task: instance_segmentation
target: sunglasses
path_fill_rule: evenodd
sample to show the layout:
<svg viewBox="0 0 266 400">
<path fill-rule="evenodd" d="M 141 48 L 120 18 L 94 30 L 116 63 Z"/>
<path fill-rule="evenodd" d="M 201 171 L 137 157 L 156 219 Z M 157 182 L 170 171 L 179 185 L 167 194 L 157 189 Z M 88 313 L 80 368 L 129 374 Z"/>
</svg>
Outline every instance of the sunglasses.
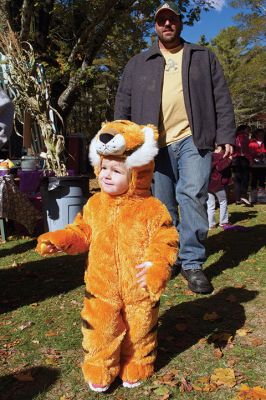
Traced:
<svg viewBox="0 0 266 400">
<path fill-rule="evenodd" d="M 161 26 L 165 24 L 166 21 L 169 21 L 170 24 L 174 24 L 179 22 L 180 20 L 180 19 L 177 15 L 173 14 L 173 15 L 168 16 L 162 15 L 158 15 L 160 16 L 156 17 L 156 23 Z"/>
</svg>

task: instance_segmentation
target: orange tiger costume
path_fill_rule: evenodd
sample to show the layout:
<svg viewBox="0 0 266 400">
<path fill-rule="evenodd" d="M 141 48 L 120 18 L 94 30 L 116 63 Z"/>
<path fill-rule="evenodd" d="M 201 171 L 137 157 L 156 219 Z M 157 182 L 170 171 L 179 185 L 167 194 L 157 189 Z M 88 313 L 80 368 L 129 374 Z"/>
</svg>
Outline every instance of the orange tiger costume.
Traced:
<svg viewBox="0 0 266 400">
<path fill-rule="evenodd" d="M 59 247 L 69 254 L 75 254 L 89 251 L 88 267 L 85 273 L 86 292 L 83 309 L 81 313 L 83 324 L 83 347 L 85 354 L 82 370 L 86 381 L 108 386 L 119 374 L 123 381 L 136 382 L 152 375 L 154 362 L 156 357 L 158 308 L 160 295 L 165 286 L 170 273 L 170 266 L 174 264 L 177 254 L 177 233 L 172 224 L 171 218 L 165 206 L 158 200 L 151 196 L 150 189 L 154 165 L 153 159 L 157 153 L 156 132 L 154 128 L 140 126 L 128 121 L 114 121 L 105 124 L 92 141 L 90 149 L 90 159 L 98 174 L 102 157 L 113 155 L 124 159 L 127 166 L 131 171 L 131 179 L 129 189 L 125 194 L 118 196 L 111 196 L 102 191 L 92 196 L 84 207 L 82 215 L 78 215 L 73 223 L 62 230 L 43 234 L 39 237 L 37 249 L 41 255 L 46 254 L 46 243 L 50 242 Z M 147 289 L 140 288 L 136 281 L 136 265 L 149 261 L 151 265 L 147 272 Z"/>
</svg>

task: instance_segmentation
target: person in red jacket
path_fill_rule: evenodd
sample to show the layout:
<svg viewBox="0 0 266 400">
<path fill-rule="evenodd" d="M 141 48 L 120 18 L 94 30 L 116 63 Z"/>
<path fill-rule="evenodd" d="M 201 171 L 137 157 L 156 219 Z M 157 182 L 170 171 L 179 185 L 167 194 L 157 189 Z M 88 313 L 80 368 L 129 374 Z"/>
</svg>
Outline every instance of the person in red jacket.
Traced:
<svg viewBox="0 0 266 400">
<path fill-rule="evenodd" d="M 253 134 L 252 138 L 249 143 L 249 149 L 252 155 L 253 159 L 253 165 L 257 165 L 257 168 L 252 169 L 251 176 L 251 202 L 255 203 L 259 200 L 265 197 L 265 187 L 266 169 L 262 167 L 266 162 L 266 150 L 264 142 L 265 136 L 263 129 L 256 129 Z"/>
<path fill-rule="evenodd" d="M 212 163 L 211 172 L 208 189 L 207 211 L 208 217 L 209 226 L 209 230 L 217 227 L 215 218 L 216 198 L 219 203 L 219 226 L 225 230 L 244 231 L 247 229 L 243 226 L 239 225 L 232 225 L 229 221 L 228 209 L 227 194 L 227 186 L 232 182 L 231 173 L 231 169 L 232 157 L 226 158 L 224 157 L 224 153 L 220 153 L 217 148 L 212 154 Z"/>
<path fill-rule="evenodd" d="M 248 193 L 249 180 L 250 166 L 252 162 L 252 155 L 249 148 L 249 139 L 250 127 L 247 125 L 240 125 L 236 131 L 236 143 L 235 150 L 233 154 L 233 163 L 232 161 L 234 176 L 234 180 L 235 198 L 236 204 L 243 204 L 248 207 L 253 206 L 248 199 Z"/>
<path fill-rule="evenodd" d="M 208 190 L 207 210 L 208 214 L 209 229 L 215 228 L 216 226 L 215 214 L 216 198 L 218 199 L 220 212 L 219 217 L 219 225 L 225 229 L 229 227 L 227 199 L 226 186 L 231 183 L 231 169 L 232 157 L 224 158 L 224 154 L 219 152 L 218 152 L 217 148 L 212 154 L 212 166 Z"/>
</svg>

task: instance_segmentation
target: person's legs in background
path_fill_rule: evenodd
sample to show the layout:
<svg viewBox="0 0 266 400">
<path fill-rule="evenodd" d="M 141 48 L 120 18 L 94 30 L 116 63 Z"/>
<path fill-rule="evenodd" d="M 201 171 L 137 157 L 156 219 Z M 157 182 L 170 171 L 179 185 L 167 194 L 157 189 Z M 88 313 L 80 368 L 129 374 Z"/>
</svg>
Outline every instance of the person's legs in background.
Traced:
<svg viewBox="0 0 266 400">
<path fill-rule="evenodd" d="M 247 192 L 248 192 L 249 178 L 249 162 L 247 158 L 242 156 L 238 156 L 234 161 L 234 165 L 233 167 L 234 175 L 235 197 L 236 204 L 241 204 L 241 203 L 247 206 L 251 206 L 251 204 L 248 199 Z"/>
<path fill-rule="evenodd" d="M 208 194 L 207 207 L 208 221 L 209 225 L 209 229 L 215 228 L 216 226 L 215 214 L 216 198 L 214 194 L 209 192 Z"/>
<path fill-rule="evenodd" d="M 225 189 L 219 190 L 221 191 L 216 192 L 216 194 L 219 204 L 219 225 L 222 226 L 223 226 L 229 223 L 228 211 L 228 207 L 227 196 Z"/>
<path fill-rule="evenodd" d="M 202 270 L 202 265 L 206 259 L 206 254 L 205 247 L 203 243 L 207 236 L 208 229 L 207 202 L 208 193 L 207 191 L 211 166 L 211 151 L 199 152 L 195 146 L 192 137 L 189 137 L 160 150 L 156 160 L 154 179 L 153 194 L 163 202 L 167 207 L 173 218 L 175 224 L 178 228 L 180 235 L 180 245 L 179 258 L 182 265 L 182 273 L 188 281 L 188 285 L 191 290 L 197 293 L 210 293 L 213 289 Z M 173 188 L 176 188 L 176 200 L 173 196 Z M 179 222 L 177 207 L 179 203 L 180 218 Z"/>
</svg>

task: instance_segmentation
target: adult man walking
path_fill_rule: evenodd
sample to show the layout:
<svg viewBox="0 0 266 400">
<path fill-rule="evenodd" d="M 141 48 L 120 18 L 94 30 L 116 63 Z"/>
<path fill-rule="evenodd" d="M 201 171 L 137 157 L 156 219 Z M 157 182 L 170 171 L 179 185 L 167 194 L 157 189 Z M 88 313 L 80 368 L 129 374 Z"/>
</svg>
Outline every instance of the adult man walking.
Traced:
<svg viewBox="0 0 266 400">
<path fill-rule="evenodd" d="M 189 289 L 197 293 L 209 293 L 214 289 L 202 270 L 202 265 L 206 259 L 206 253 L 203 241 L 207 237 L 208 225 L 206 202 L 211 163 L 211 152 L 216 142 L 219 146 L 220 151 L 224 151 L 224 158 L 232 155 L 235 136 L 234 115 L 230 96 L 222 70 L 214 54 L 204 47 L 187 43 L 180 36 L 182 28 L 182 17 L 176 4 L 172 2 L 165 2 L 157 10 L 155 16 L 155 29 L 159 40 L 146 51 L 134 56 L 126 66 L 117 92 L 115 108 L 115 119 L 128 119 L 140 124 L 152 123 L 159 127 L 159 140 L 160 150 L 156 160 L 154 179 L 153 194 L 165 203 L 172 216 L 175 225 L 180 233 L 180 246 L 179 261 L 182 266 L 181 272 L 188 282 Z"/>
</svg>

